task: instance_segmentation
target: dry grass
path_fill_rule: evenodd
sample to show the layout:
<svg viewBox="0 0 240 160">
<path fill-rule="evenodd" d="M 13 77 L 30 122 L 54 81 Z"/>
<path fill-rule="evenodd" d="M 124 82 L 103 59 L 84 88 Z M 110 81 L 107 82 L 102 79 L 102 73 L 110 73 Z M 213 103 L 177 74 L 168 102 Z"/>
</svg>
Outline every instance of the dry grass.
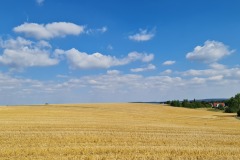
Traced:
<svg viewBox="0 0 240 160">
<path fill-rule="evenodd" d="M 231 114 L 227 114 L 202 110 L 198 110 L 179 108 L 150 104 L 82 104 L 80 105 L 60 105 L 32 106 L 0 107 L 0 159 L 54 159 L 58 160 L 73 159 L 175 159 L 227 159 L 231 160 L 240 158 L 240 121 Z"/>
</svg>

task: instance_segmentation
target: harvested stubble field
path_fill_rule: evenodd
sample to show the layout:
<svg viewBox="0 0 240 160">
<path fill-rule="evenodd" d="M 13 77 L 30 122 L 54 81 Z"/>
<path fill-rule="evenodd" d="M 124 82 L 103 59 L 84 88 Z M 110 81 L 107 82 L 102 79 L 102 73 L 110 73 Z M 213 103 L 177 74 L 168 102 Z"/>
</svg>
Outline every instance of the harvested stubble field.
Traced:
<svg viewBox="0 0 240 160">
<path fill-rule="evenodd" d="M 54 159 L 58 160 L 73 159 L 175 159 L 240 159 L 240 120 L 236 119 L 233 114 L 226 114 L 218 112 L 212 112 L 204 110 L 185 109 L 153 104 L 82 104 L 78 105 L 60 105 L 30 106 L 0 107 L 0 159 Z"/>
</svg>

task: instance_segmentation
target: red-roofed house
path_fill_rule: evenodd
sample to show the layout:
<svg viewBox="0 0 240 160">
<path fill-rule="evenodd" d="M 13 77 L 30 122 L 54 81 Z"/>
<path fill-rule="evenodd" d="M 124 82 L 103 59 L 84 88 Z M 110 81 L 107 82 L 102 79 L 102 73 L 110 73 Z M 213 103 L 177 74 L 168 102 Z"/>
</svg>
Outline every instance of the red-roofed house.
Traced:
<svg viewBox="0 0 240 160">
<path fill-rule="evenodd" d="M 225 107 L 225 103 L 215 102 L 213 103 L 211 103 L 213 109 L 214 108 L 219 108 L 220 105 L 224 107 Z"/>
</svg>

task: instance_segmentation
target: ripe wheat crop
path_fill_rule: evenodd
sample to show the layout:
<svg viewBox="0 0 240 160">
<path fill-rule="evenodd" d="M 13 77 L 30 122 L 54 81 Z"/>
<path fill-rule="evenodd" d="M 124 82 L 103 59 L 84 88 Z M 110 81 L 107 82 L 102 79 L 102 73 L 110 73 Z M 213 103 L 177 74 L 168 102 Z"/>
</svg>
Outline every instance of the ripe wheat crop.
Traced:
<svg viewBox="0 0 240 160">
<path fill-rule="evenodd" d="M 89 104 L 69 105 L 64 105 L 26 106 L 0 107 L 0 159 L 35 159 L 63 160 L 68 159 L 147 159 L 168 159 L 212 159 L 232 160 L 240 158 L 240 120 L 236 119 L 233 114 L 228 114 L 203 110 L 199 110 L 182 108 L 176 108 L 162 105 L 150 104 Z"/>
</svg>

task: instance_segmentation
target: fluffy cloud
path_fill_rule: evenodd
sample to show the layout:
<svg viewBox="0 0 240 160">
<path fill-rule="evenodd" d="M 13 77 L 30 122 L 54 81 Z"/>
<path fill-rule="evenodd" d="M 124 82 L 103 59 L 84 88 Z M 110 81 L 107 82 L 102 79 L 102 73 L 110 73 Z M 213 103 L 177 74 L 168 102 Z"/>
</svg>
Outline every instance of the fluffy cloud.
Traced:
<svg viewBox="0 0 240 160">
<path fill-rule="evenodd" d="M 150 64 L 146 67 L 142 68 L 137 68 L 131 69 L 131 72 L 141 72 L 146 71 L 153 70 L 157 69 L 155 68 L 157 67 L 152 64 Z"/>
<path fill-rule="evenodd" d="M 141 29 L 140 28 L 140 32 L 133 35 L 131 35 L 128 37 L 130 40 L 137 41 L 148 41 L 152 39 L 155 35 L 154 31 L 148 31 L 146 28 L 145 30 Z"/>
<path fill-rule="evenodd" d="M 109 70 L 108 69 L 107 74 L 112 75 L 116 75 L 120 74 L 120 71 L 118 70 Z"/>
<path fill-rule="evenodd" d="M 20 69 L 28 67 L 41 66 L 47 66 L 56 65 L 58 62 L 58 60 L 50 57 L 50 54 L 48 49 L 52 47 L 51 46 L 48 42 L 45 41 L 33 42 L 20 37 L 19 37 L 15 39 L 10 39 L 5 41 L 1 39 L 1 48 L 3 48 L 3 53 L 0 57 L 0 64 L 8 66 L 12 68 L 19 69 L 20 67 Z"/>
<path fill-rule="evenodd" d="M 226 69 L 226 66 L 218 63 L 213 63 L 209 65 L 211 68 L 216 69 L 223 70 L 221 69 Z"/>
<path fill-rule="evenodd" d="M 51 54 L 52 50 L 52 46 L 46 41 L 42 40 L 34 42 L 20 37 L 15 38 L 17 39 L 12 39 L 4 40 L 0 39 L 0 47 L 3 48 L 3 53 L 0 57 L 0 64 L 7 66 L 13 69 L 22 69 L 27 67 L 42 66 L 49 66 L 58 64 L 60 60 L 64 60 L 67 59 L 69 63 L 71 68 L 80 69 L 85 69 L 102 68 L 106 69 L 115 66 L 119 66 L 128 64 L 135 61 L 140 61 L 144 63 L 150 62 L 154 59 L 154 55 L 145 53 L 133 52 L 129 53 L 126 57 L 120 58 L 114 57 L 116 56 L 105 55 L 97 52 L 92 54 L 84 53 L 86 52 L 81 52 L 75 49 L 74 48 L 66 51 L 59 49 L 54 50 L 53 54 Z M 149 65 L 147 69 L 153 69 L 153 66 Z"/>
<path fill-rule="evenodd" d="M 201 85 L 206 83 L 206 78 L 195 77 L 191 79 L 190 79 L 188 83 L 191 85 Z"/>
<path fill-rule="evenodd" d="M 12 39 L 12 38 L 6 40 L 2 39 L 0 39 L 0 47 L 3 48 L 12 48 L 10 49 L 16 48 L 20 48 L 26 46 L 30 46 L 34 43 L 32 41 L 28 40 L 25 39 L 21 37 L 17 37 L 16 39 Z"/>
<path fill-rule="evenodd" d="M 166 70 L 162 72 L 161 71 L 161 75 L 167 75 L 172 73 L 172 70 L 170 69 L 168 69 Z"/>
<path fill-rule="evenodd" d="M 81 52 L 75 49 L 71 49 L 71 50 L 66 51 L 66 55 L 68 60 L 73 68 L 85 69 L 98 68 L 111 68 L 109 67 L 114 66 L 123 65 L 127 63 L 128 62 L 118 60 L 116 57 L 113 57 L 108 55 L 104 55 L 100 53 L 86 54 L 88 53 L 82 52 Z"/>
<path fill-rule="evenodd" d="M 170 61 L 166 61 L 161 65 L 171 65 L 175 64 L 176 61 L 172 61 L 168 60 Z"/>
<path fill-rule="evenodd" d="M 45 24 L 29 23 L 25 23 L 21 25 L 14 28 L 14 32 L 18 33 L 22 33 L 27 36 L 29 37 L 33 37 L 37 39 L 49 39 L 57 37 L 64 37 L 67 35 L 78 35 L 84 32 L 84 26 L 77 25 L 73 23 L 63 22 L 54 22 L 44 25 Z"/>
<path fill-rule="evenodd" d="M 153 54 L 141 53 L 134 51 L 135 52 L 131 52 L 127 55 L 129 56 L 124 60 L 128 61 L 132 61 L 141 60 L 143 62 L 149 62 L 153 60 L 154 59 L 154 55 Z"/>
<path fill-rule="evenodd" d="M 218 81 L 223 79 L 225 77 L 223 75 L 220 75 L 216 76 L 212 76 L 208 78 L 209 80 Z"/>
<path fill-rule="evenodd" d="M 188 76 L 192 77 L 190 76 L 207 77 L 215 77 L 220 75 L 226 77 L 224 78 L 233 79 L 240 78 L 240 68 L 224 68 L 226 69 L 213 68 L 213 69 L 197 70 L 192 69 L 190 70 L 185 71 L 180 74 L 183 76 Z"/>
<path fill-rule="evenodd" d="M 127 57 L 120 59 L 117 58 L 113 56 L 108 55 L 104 55 L 100 53 L 86 54 L 88 53 L 82 52 L 81 52 L 73 48 L 73 49 L 66 51 L 65 54 L 72 68 L 84 69 L 103 68 L 109 68 L 114 66 L 118 66 L 125 65 L 134 61 L 138 61 L 139 60 L 143 62 L 147 62 L 151 61 L 154 57 L 153 54 L 149 54 L 143 53 L 133 52 L 129 53 Z"/>
<path fill-rule="evenodd" d="M 212 69 L 200 70 L 191 69 L 186 71 L 185 71 L 181 73 L 183 76 L 204 76 L 215 75 L 216 74 L 216 70 Z"/>
<path fill-rule="evenodd" d="M 233 52 L 234 52 L 233 50 L 229 50 L 227 46 L 221 42 L 213 41 L 206 41 L 203 46 L 198 46 L 194 48 L 194 51 L 187 53 L 186 58 L 189 60 L 197 61 L 201 61 L 207 63 L 216 62 L 225 56 L 229 55 Z"/>
</svg>

